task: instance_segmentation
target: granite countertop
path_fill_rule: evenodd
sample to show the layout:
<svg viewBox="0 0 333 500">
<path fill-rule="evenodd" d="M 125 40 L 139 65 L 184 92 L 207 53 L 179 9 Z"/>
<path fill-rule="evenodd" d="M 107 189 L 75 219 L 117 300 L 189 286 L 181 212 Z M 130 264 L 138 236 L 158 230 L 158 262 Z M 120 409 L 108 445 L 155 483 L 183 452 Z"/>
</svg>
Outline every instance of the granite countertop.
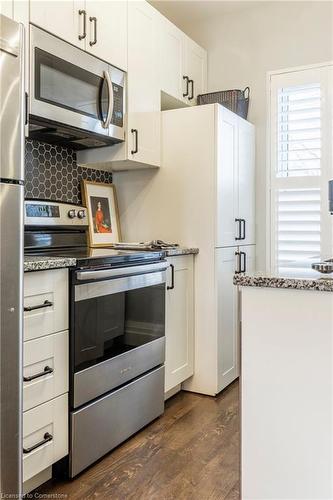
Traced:
<svg viewBox="0 0 333 500">
<path fill-rule="evenodd" d="M 175 256 L 188 255 L 193 254 L 191 255 L 195 255 L 199 253 L 199 248 L 193 248 L 179 247 L 175 247 L 173 248 L 167 249 L 163 249 L 166 251 L 166 255 L 170 257 Z"/>
<path fill-rule="evenodd" d="M 61 268 L 65 268 L 75 266 L 76 262 L 76 258 L 64 257 L 59 257 L 37 256 L 24 256 L 24 270 L 25 272 L 45 270 Z"/>
<path fill-rule="evenodd" d="M 233 279 L 234 285 L 249 287 L 277 288 L 282 289 L 290 289 L 305 290 L 320 291 L 333 292 L 333 274 L 331 279 L 328 274 L 327 277 L 323 277 L 318 273 L 318 278 L 314 277 L 313 278 L 301 277 L 286 277 L 261 273 L 256 273 L 252 275 L 240 274 L 235 274 Z"/>
<path fill-rule="evenodd" d="M 71 257 L 30 256 L 24 256 L 24 272 L 45 270 L 70 267 L 76 265 L 76 259 Z M 166 255 L 170 257 L 176 256 L 196 254 L 200 251 L 196 248 L 176 247 L 171 249 L 166 250 Z"/>
</svg>

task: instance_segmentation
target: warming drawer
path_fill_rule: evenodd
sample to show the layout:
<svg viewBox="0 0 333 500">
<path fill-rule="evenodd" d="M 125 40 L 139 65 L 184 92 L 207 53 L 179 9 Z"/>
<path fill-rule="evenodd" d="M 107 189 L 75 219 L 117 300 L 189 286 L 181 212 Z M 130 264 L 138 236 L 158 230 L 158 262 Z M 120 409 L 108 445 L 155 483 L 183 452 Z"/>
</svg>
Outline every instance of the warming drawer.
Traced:
<svg viewBox="0 0 333 500">
<path fill-rule="evenodd" d="M 71 447 L 70 476 L 73 477 L 128 438 L 164 412 L 164 366 L 161 366 L 90 404 L 72 413 L 70 418 L 71 428 Z"/>
</svg>

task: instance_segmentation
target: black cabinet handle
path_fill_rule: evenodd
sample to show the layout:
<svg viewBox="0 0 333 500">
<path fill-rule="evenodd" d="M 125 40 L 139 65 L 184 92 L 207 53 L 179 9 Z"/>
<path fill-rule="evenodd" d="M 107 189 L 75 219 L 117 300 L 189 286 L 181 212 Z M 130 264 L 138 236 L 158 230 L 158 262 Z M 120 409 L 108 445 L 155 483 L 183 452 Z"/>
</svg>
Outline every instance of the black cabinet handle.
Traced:
<svg viewBox="0 0 333 500">
<path fill-rule="evenodd" d="M 43 440 L 28 448 L 23 448 L 23 453 L 26 454 L 27 454 L 40 447 L 46 443 L 51 441 L 53 440 L 53 436 L 49 433 L 47 431 L 44 435 L 44 436 Z"/>
<path fill-rule="evenodd" d="M 234 240 L 242 240 L 242 219 L 237 218 L 236 217 L 235 222 L 238 223 L 238 236 L 234 238 L 236 239 Z"/>
<path fill-rule="evenodd" d="M 92 46 L 96 44 L 97 42 L 97 18 L 95 17 L 89 17 L 89 21 L 94 23 L 94 40 L 89 42 L 90 46 Z"/>
<path fill-rule="evenodd" d="M 240 253 L 240 259 L 241 267 L 240 272 L 245 273 L 247 269 L 246 266 L 246 253 L 242 251 L 238 253 Z"/>
<path fill-rule="evenodd" d="M 183 80 L 187 81 L 186 82 L 186 91 L 187 92 L 183 93 L 183 97 L 187 97 L 189 94 L 189 77 L 187 76 L 183 76 Z"/>
<path fill-rule="evenodd" d="M 79 38 L 77 39 L 81 40 L 85 39 L 87 35 L 86 26 L 86 11 L 82 9 L 78 11 L 80 16 L 83 15 L 83 33 L 77 37 Z"/>
<path fill-rule="evenodd" d="M 242 272 L 241 269 L 241 257 L 240 252 L 236 251 L 238 252 L 235 252 L 235 256 L 237 257 L 237 267 L 235 271 L 235 274 L 238 274 Z"/>
<path fill-rule="evenodd" d="M 244 240 L 246 239 L 246 220 L 244 219 L 240 219 L 242 228 L 242 234 L 241 239 Z"/>
<path fill-rule="evenodd" d="M 44 370 L 43 371 L 31 376 L 23 377 L 24 382 L 28 382 L 36 379 L 49 374 L 53 373 L 54 369 L 48 366 L 45 366 Z"/>
<path fill-rule="evenodd" d="M 194 97 L 194 82 L 191 78 L 189 81 L 189 82 L 191 85 L 191 95 L 187 98 L 190 100 L 192 100 Z"/>
<path fill-rule="evenodd" d="M 46 301 L 42 304 L 41 304 L 34 306 L 24 306 L 24 311 L 27 312 L 44 308 L 53 306 L 53 303 L 47 300 L 44 300 Z"/>
<path fill-rule="evenodd" d="M 131 129 L 131 133 L 134 134 L 135 142 L 135 146 L 134 148 L 131 152 L 131 154 L 135 154 L 138 153 L 138 130 L 136 129 Z"/>
<path fill-rule="evenodd" d="M 171 270 L 171 286 L 167 286 L 167 290 L 171 290 L 174 289 L 175 282 L 175 278 L 174 265 L 172 264 L 170 264 Z"/>
</svg>

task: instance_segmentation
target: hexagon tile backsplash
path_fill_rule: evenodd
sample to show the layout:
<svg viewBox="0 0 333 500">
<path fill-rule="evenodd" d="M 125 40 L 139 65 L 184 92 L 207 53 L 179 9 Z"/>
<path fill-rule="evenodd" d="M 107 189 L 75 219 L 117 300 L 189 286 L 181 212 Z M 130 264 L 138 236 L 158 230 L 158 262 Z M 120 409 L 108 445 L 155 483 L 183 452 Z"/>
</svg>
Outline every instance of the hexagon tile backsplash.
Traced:
<svg viewBox="0 0 333 500">
<path fill-rule="evenodd" d="M 25 199 L 29 198 L 47 200 L 77 204 L 82 204 L 80 184 L 82 179 L 85 179 L 98 182 L 112 183 L 112 173 L 105 171 L 92 169 L 78 166 L 76 162 L 76 155 L 75 151 L 54 145 L 51 145 L 27 139 L 25 146 Z"/>
</svg>

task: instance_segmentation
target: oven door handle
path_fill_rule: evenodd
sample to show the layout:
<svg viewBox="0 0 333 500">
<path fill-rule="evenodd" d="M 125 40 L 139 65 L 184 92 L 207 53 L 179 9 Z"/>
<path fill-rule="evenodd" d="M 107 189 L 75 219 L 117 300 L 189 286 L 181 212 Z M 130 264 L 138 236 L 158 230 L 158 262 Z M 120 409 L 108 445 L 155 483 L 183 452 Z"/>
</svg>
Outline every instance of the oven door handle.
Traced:
<svg viewBox="0 0 333 500">
<path fill-rule="evenodd" d="M 153 264 L 143 265 L 121 268 L 112 268 L 100 270 L 92 271 L 78 271 L 76 274 L 76 278 L 78 281 L 97 280 L 108 278 L 114 278 L 133 275 L 140 274 L 144 274 L 154 272 L 162 271 L 166 270 L 170 265 L 166 262 L 162 262 Z"/>
</svg>

